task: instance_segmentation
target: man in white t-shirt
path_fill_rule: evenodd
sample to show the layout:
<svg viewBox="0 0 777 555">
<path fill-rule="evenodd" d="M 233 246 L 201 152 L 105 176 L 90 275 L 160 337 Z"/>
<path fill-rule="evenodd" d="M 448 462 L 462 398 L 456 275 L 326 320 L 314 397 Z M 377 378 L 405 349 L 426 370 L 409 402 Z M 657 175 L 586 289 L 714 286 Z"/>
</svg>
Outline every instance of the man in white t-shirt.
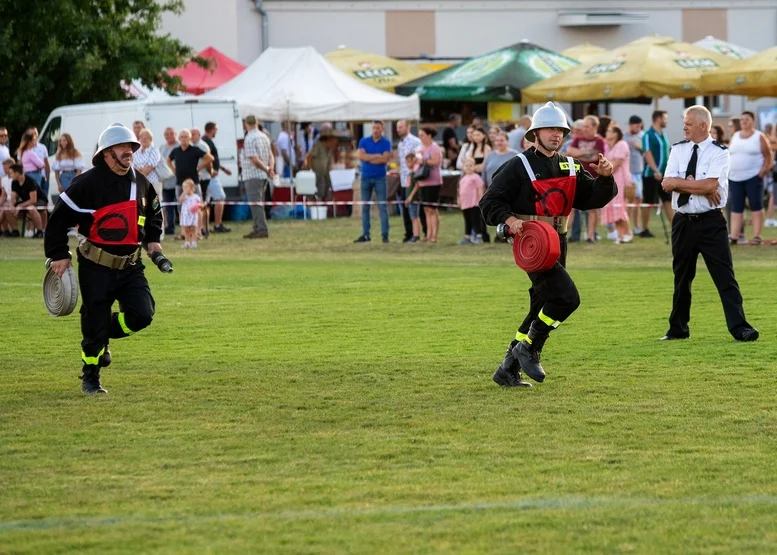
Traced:
<svg viewBox="0 0 777 555">
<path fill-rule="evenodd" d="M 282 122 L 281 125 L 282 130 L 277 139 L 277 145 L 284 164 L 282 177 L 292 178 L 292 170 L 296 165 L 296 145 L 294 139 L 290 134 L 288 130 L 289 126 L 288 122 Z"/>
<path fill-rule="evenodd" d="M 0 127 L 0 177 L 5 177 L 5 174 L 2 168 L 2 162 L 7 159 L 11 158 L 9 149 L 7 145 L 9 139 L 8 136 L 8 130 L 4 127 Z"/>
</svg>

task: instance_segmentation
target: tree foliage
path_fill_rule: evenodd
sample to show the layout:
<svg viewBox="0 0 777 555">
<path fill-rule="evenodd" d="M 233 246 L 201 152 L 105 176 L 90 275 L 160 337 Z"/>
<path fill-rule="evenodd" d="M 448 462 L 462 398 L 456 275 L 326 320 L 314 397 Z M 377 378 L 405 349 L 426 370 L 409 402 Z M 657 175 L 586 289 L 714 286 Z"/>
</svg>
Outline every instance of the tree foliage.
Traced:
<svg viewBox="0 0 777 555">
<path fill-rule="evenodd" d="M 23 128 L 31 124 L 42 125 L 52 109 L 62 105 L 117 100 L 127 97 L 119 82 L 140 79 L 146 86 L 157 86 L 172 91 L 181 81 L 166 74 L 165 69 L 179 67 L 192 53 L 190 48 L 171 36 L 157 34 L 164 12 L 182 13 L 183 0 L 0 0 L 0 124 L 8 127 L 17 138 Z"/>
</svg>

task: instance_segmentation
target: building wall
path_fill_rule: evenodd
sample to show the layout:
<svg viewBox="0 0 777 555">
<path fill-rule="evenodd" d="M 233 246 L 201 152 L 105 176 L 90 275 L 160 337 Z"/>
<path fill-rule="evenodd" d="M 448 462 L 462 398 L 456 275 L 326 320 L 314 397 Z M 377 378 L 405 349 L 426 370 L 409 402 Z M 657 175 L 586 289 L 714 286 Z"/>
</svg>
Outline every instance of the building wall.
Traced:
<svg viewBox="0 0 777 555">
<path fill-rule="evenodd" d="M 245 65 L 249 65 L 262 53 L 262 18 L 255 8 L 255 2 L 248 0 L 218 0 L 226 4 L 232 2 L 236 2 L 236 23 L 235 34 L 237 39 L 236 50 L 233 54 L 224 50 L 223 53 Z"/>
<path fill-rule="evenodd" d="M 526 39 L 558 52 L 586 41 L 610 49 L 649 34 L 658 34 L 692 42 L 709 34 L 758 51 L 777 45 L 777 1 L 766 0 L 619 0 L 419 0 L 265 0 L 263 5 L 268 14 L 268 44 L 274 47 L 293 47 L 311 45 L 324 54 L 342 45 L 369 52 L 404 57 L 468 58 Z M 186 10 L 182 16 L 164 16 L 163 29 L 199 50 L 211 45 L 247 66 L 260 55 L 262 48 L 262 19 L 251 0 L 185 0 Z M 645 15 L 645 19 L 635 23 L 612 26 L 561 27 L 558 22 L 558 12 L 594 10 L 620 11 Z M 670 112 L 669 137 L 679 139 L 683 101 L 665 98 L 657 100 L 657 106 Z M 619 121 L 624 121 L 634 112 L 648 121 L 654 106 L 613 105 L 609 112 Z M 742 109 L 775 104 L 771 99 L 752 102 L 740 97 L 732 97 L 725 102 L 730 113 L 740 113 Z"/>
<path fill-rule="evenodd" d="M 236 26 L 237 18 L 237 5 L 244 0 L 219 0 L 217 9 L 212 8 L 215 3 L 210 0 L 185 0 L 185 11 L 180 15 L 165 13 L 162 18 L 162 33 L 169 33 L 190 46 L 196 51 L 200 51 L 207 47 L 212 46 L 228 56 L 236 59 L 238 51 L 238 35 Z"/>
<path fill-rule="evenodd" d="M 270 8 L 279 2 L 265 2 L 269 16 L 269 47 L 285 47 L 314 46 L 321 54 L 334 50 L 340 45 L 380 54 L 385 53 L 386 46 L 385 27 L 385 11 L 361 11 L 355 10 L 348 12 L 322 10 L 314 11 L 310 10 L 278 9 Z"/>
</svg>

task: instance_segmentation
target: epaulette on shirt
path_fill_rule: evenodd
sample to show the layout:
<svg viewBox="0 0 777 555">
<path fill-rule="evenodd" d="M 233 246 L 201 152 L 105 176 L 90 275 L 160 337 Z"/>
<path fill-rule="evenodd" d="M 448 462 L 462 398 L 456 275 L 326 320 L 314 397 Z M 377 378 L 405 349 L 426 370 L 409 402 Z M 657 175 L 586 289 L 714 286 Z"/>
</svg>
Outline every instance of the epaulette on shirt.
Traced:
<svg viewBox="0 0 777 555">
<path fill-rule="evenodd" d="M 688 143 L 691 141 L 687 139 L 680 141 L 673 144 L 672 146 L 676 146 L 682 144 Z"/>
<path fill-rule="evenodd" d="M 722 149 L 726 150 L 727 148 L 727 146 L 717 141 L 713 140 L 712 143 Z"/>
</svg>

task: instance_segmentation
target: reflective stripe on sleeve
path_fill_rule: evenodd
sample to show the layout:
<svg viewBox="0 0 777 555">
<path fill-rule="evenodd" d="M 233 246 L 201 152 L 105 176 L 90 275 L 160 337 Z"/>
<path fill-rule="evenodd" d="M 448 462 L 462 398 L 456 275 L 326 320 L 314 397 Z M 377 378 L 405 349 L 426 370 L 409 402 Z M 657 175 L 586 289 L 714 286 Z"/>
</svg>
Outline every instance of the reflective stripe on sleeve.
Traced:
<svg viewBox="0 0 777 555">
<path fill-rule="evenodd" d="M 83 209 L 77 206 L 73 201 L 67 194 L 66 192 L 62 192 L 59 197 L 65 204 L 73 210 L 77 212 L 84 213 L 88 213 L 90 214 L 95 212 L 95 210 L 89 209 Z"/>
</svg>

